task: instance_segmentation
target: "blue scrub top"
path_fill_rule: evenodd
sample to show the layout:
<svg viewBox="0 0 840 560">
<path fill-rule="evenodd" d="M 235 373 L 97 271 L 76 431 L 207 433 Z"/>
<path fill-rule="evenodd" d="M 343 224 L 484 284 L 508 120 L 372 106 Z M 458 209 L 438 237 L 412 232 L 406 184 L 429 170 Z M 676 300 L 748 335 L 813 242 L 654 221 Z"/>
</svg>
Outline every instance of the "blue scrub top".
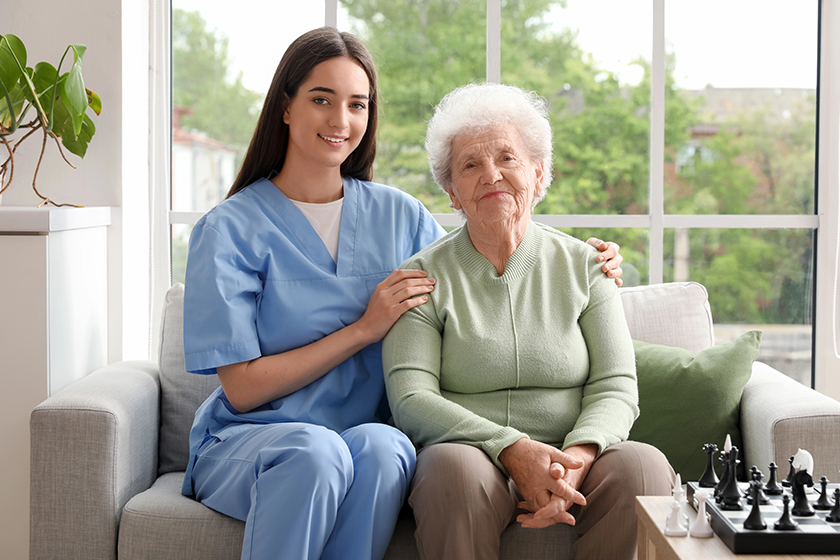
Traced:
<svg viewBox="0 0 840 560">
<path fill-rule="evenodd" d="M 394 188 L 345 177 L 337 262 L 333 258 L 307 219 L 274 184 L 263 178 L 218 205 L 199 220 L 191 234 L 185 284 L 184 317 L 184 345 L 187 372 L 214 375 L 216 367 L 280 353 L 310 344 L 360 319 L 377 284 L 408 258 L 445 233 L 419 201 Z M 320 378 L 297 391 L 244 414 L 235 411 L 219 387 L 198 409 L 190 436 L 191 457 L 184 483 L 183 494 L 192 495 L 191 472 L 197 450 L 210 435 L 225 437 L 249 425 L 294 421 L 322 425 L 339 433 L 358 424 L 387 420 L 390 415 L 385 395 L 380 343 L 369 345 Z"/>
</svg>

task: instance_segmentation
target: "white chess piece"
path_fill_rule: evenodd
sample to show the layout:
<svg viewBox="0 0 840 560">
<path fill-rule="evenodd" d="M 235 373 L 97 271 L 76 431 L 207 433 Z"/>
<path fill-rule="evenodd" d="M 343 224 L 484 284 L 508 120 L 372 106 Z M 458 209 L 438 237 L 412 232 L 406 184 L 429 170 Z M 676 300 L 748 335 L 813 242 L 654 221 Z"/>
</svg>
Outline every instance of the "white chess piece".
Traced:
<svg viewBox="0 0 840 560">
<path fill-rule="evenodd" d="M 688 532 L 682 521 L 682 516 L 684 515 L 681 510 L 681 506 L 680 502 L 674 501 L 671 504 L 672 512 L 667 516 L 664 532 L 665 536 L 677 536 L 679 537 L 686 536 Z"/>
<path fill-rule="evenodd" d="M 681 505 L 683 502 L 683 498 L 685 494 L 682 484 L 681 479 L 681 475 L 677 472 L 674 487 L 672 493 L 675 501 Z M 689 521 L 688 516 L 684 513 L 680 512 L 680 516 L 679 517 L 681 525 L 688 530 Z"/>
<path fill-rule="evenodd" d="M 804 470 L 813 476 L 814 462 L 812 454 L 806 450 L 799 448 L 794 456 L 792 464 L 793 468 Z M 815 492 L 817 490 L 813 487 L 806 487 L 803 489 L 806 494 Z"/>
<path fill-rule="evenodd" d="M 700 490 L 698 490 L 694 495 L 698 503 L 696 519 L 690 530 L 690 536 L 697 538 L 708 538 L 713 536 L 713 531 L 709 523 L 707 514 L 706 513 L 706 501 L 709 496 L 708 492 Z"/>
</svg>

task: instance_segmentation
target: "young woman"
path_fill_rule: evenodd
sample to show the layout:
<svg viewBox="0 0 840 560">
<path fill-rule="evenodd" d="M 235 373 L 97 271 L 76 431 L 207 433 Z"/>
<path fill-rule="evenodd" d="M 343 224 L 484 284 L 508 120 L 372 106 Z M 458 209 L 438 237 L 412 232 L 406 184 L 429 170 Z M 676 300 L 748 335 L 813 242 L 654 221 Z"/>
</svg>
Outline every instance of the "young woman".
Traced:
<svg viewBox="0 0 840 560">
<path fill-rule="evenodd" d="M 184 339 L 187 370 L 199 374 L 218 374 L 221 385 L 198 410 L 190 437 L 191 456 L 182 491 L 217 511 L 247 522 L 241 558 L 383 558 L 415 467 L 415 449 L 406 436 L 384 423 L 390 416 L 384 391 L 380 341 L 403 312 L 425 302 L 435 283 L 422 270 L 394 270 L 406 259 L 444 234 L 420 202 L 397 190 L 370 182 L 376 147 L 378 96 L 375 68 L 368 50 L 352 35 L 324 27 L 304 34 L 289 47 L 279 64 L 241 170 L 225 201 L 206 214 L 192 230 L 186 277 Z M 621 272 L 615 244 L 601 255 L 611 276 Z"/>
</svg>

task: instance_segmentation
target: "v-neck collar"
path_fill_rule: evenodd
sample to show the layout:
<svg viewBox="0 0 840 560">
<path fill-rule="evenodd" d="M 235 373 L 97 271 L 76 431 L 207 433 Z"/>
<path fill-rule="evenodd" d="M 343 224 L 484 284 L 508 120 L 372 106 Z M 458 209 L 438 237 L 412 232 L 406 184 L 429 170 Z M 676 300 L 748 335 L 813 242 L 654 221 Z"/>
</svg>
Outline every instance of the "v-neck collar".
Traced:
<svg viewBox="0 0 840 560">
<path fill-rule="evenodd" d="M 358 222 L 358 190 L 352 179 L 342 178 L 344 201 L 341 214 L 337 259 L 334 261 L 323 241 L 305 216 L 283 192 L 267 179 L 261 179 L 252 186 L 277 214 L 280 219 L 286 224 L 297 246 L 312 262 L 331 275 L 346 276 L 352 274 L 356 233 Z"/>
</svg>

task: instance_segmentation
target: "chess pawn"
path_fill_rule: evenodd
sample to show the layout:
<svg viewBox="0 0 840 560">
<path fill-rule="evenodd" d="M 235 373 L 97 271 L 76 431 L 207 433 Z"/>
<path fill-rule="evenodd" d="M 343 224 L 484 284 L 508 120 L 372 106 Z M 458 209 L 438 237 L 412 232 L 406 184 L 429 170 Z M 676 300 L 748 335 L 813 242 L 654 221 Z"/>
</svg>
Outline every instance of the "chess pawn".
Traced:
<svg viewBox="0 0 840 560">
<path fill-rule="evenodd" d="M 689 532 L 690 536 L 697 538 L 709 538 L 713 536 L 713 531 L 709 523 L 708 516 L 706 512 L 706 501 L 709 497 L 709 495 L 706 491 L 698 490 L 694 495 L 694 496 L 698 503 L 697 508 L 697 516 Z"/>
<path fill-rule="evenodd" d="M 783 496 L 783 511 L 782 515 L 777 522 L 774 523 L 774 529 L 778 531 L 792 531 L 798 529 L 798 523 L 791 518 L 790 505 L 791 498 L 789 494 L 785 493 Z"/>
<path fill-rule="evenodd" d="M 666 520 L 666 525 L 664 529 L 664 534 L 667 536 L 686 536 L 688 532 L 682 521 L 683 514 L 681 510 L 681 506 L 680 502 L 674 501 L 671 504 L 671 511 Z"/>
<path fill-rule="evenodd" d="M 716 444 L 712 443 L 703 445 L 703 449 L 707 454 L 706 468 L 698 483 L 699 486 L 705 488 L 713 488 L 718 484 L 719 480 L 716 474 L 713 463 L 713 457 L 718 448 Z"/>
<path fill-rule="evenodd" d="M 760 494 L 762 484 L 758 478 L 754 478 L 750 483 L 749 487 L 752 500 L 752 508 L 749 515 L 743 524 L 743 528 L 750 530 L 766 530 L 767 526 L 761 514 L 760 507 Z"/>
<path fill-rule="evenodd" d="M 674 487 L 672 493 L 674 498 L 677 503 L 682 504 L 685 493 L 682 484 L 681 479 L 681 475 L 677 472 Z M 689 524 L 688 516 L 680 510 L 680 521 L 681 525 L 687 529 Z"/>
<path fill-rule="evenodd" d="M 795 456 L 791 456 L 789 459 L 790 467 L 789 473 L 788 473 L 787 477 L 782 480 L 781 483 L 783 487 L 791 487 L 793 482 L 793 478 L 796 472 L 795 466 L 794 468 L 793 463 Z"/>
<path fill-rule="evenodd" d="M 764 488 L 764 492 L 768 495 L 781 495 L 783 492 L 783 488 L 777 483 L 776 478 L 776 473 L 779 467 L 773 462 L 769 463 L 770 477 L 767 483 Z"/>
<path fill-rule="evenodd" d="M 833 523 L 840 523 L 840 488 L 835 488 L 834 493 L 834 504 L 833 508 L 826 518 L 827 521 Z"/>
<path fill-rule="evenodd" d="M 833 505 L 829 496 L 828 495 L 827 487 L 828 481 L 827 477 L 823 476 L 820 478 L 821 490 L 820 495 L 813 507 L 817 510 L 831 510 Z"/>
<path fill-rule="evenodd" d="M 751 470 L 751 477 L 752 481 L 759 481 L 757 497 L 759 501 L 759 505 L 767 505 L 770 503 L 769 498 L 764 494 L 763 484 L 761 484 L 763 474 L 754 466 Z M 753 494 L 752 483 L 747 488 L 747 503 L 751 506 L 755 498 Z"/>
</svg>

